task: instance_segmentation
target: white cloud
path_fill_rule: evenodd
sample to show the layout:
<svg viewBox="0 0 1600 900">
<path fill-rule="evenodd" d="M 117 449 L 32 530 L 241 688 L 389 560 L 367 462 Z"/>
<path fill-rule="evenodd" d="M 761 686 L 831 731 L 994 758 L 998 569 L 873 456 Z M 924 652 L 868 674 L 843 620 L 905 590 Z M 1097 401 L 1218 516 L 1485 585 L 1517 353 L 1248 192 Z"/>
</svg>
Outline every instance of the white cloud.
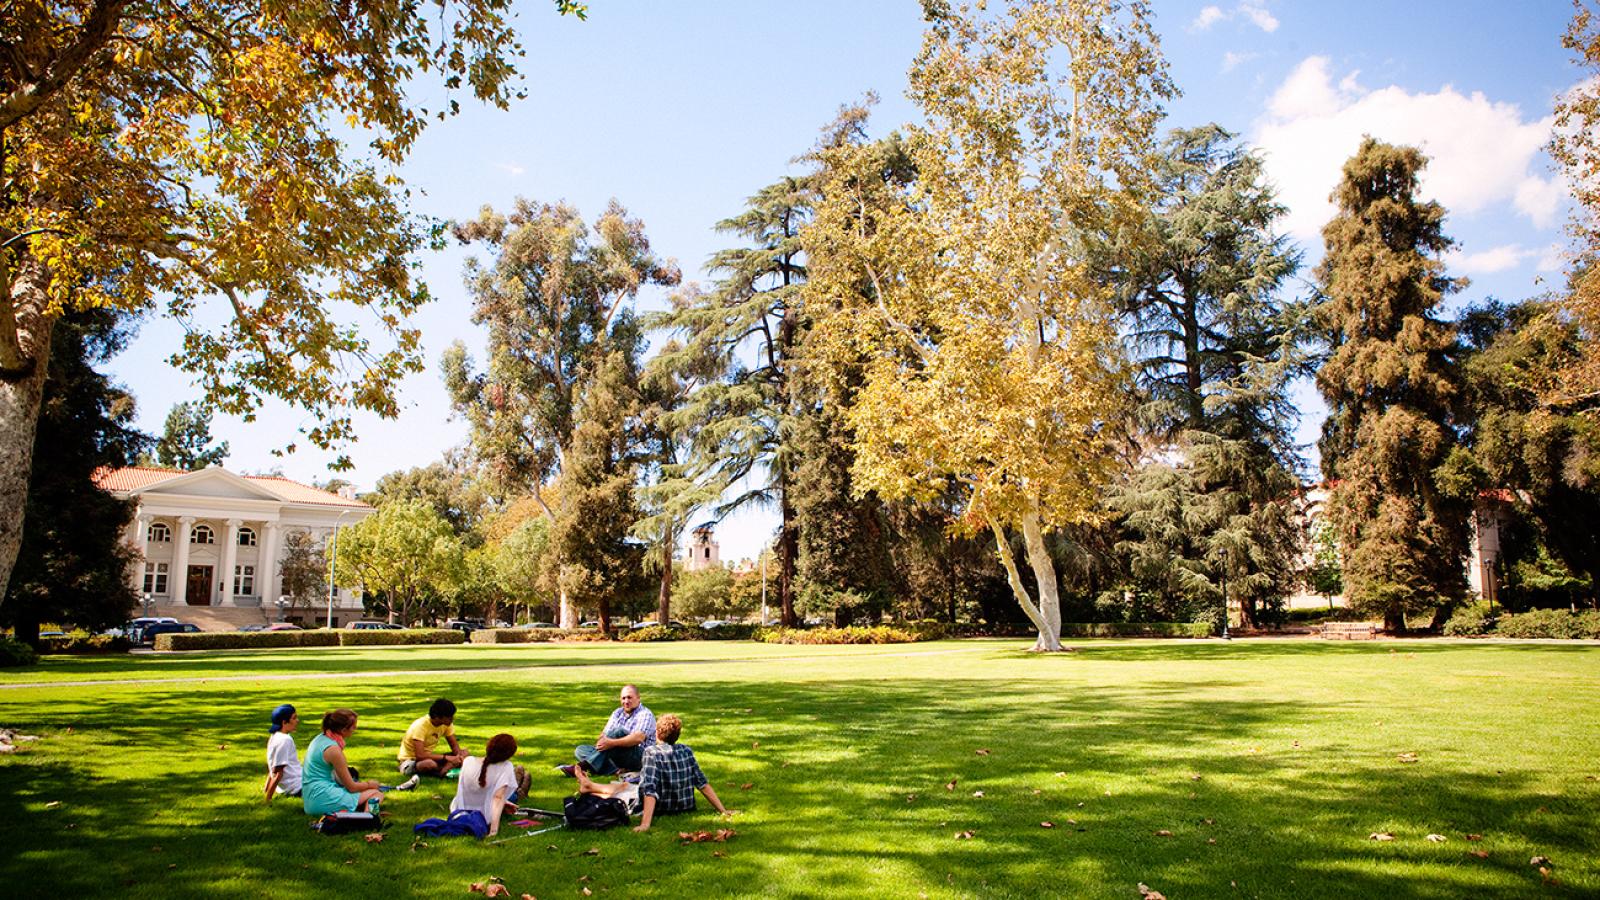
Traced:
<svg viewBox="0 0 1600 900">
<path fill-rule="evenodd" d="M 1446 253 L 1443 258 L 1450 275 L 1488 275 L 1520 267 L 1528 259 L 1539 256 L 1546 251 L 1524 248 L 1517 244 L 1509 244 L 1474 253 L 1468 253 L 1455 249 Z"/>
<path fill-rule="evenodd" d="M 1190 26 L 1191 30 L 1202 31 L 1209 29 L 1215 23 L 1228 17 L 1220 7 L 1213 5 L 1204 7 Z"/>
<path fill-rule="evenodd" d="M 1279 26 L 1279 20 L 1263 7 L 1256 3 L 1244 2 L 1239 5 L 1238 13 L 1247 18 L 1255 25 L 1263 31 L 1270 33 L 1274 32 Z"/>
<path fill-rule="evenodd" d="M 525 173 L 525 168 L 520 165 L 508 163 L 497 163 L 495 167 L 513 176 L 519 176 Z"/>
<path fill-rule="evenodd" d="M 1218 22 L 1242 17 L 1263 31 L 1270 33 L 1276 31 L 1280 23 L 1278 19 L 1262 5 L 1261 0 L 1244 0 L 1230 11 L 1224 11 L 1220 6 L 1210 5 L 1203 8 L 1189 26 L 1189 31 L 1205 31 Z"/>
<path fill-rule="evenodd" d="M 1550 273 L 1562 271 L 1566 268 L 1568 260 L 1565 248 L 1559 244 L 1550 244 L 1541 251 L 1536 266 L 1537 271 L 1543 273 Z"/>
<path fill-rule="evenodd" d="M 1335 210 L 1328 196 L 1339 180 L 1343 163 L 1357 150 L 1364 134 L 1387 142 L 1418 146 L 1431 158 L 1422 178 L 1422 194 L 1443 204 L 1451 214 L 1471 214 L 1506 203 L 1541 228 L 1552 222 L 1560 206 L 1561 186 L 1539 176 L 1540 153 L 1550 134 L 1551 118 L 1525 120 L 1516 104 L 1493 102 L 1479 91 L 1466 96 L 1448 85 L 1433 93 L 1412 93 L 1396 86 L 1372 90 L 1357 84 L 1354 71 L 1335 81 L 1327 58 L 1314 56 L 1303 61 L 1270 98 L 1267 113 L 1258 124 L 1254 142 L 1264 154 L 1268 175 L 1278 186 L 1280 199 L 1289 209 L 1284 228 L 1296 236 L 1314 238 Z"/>
<path fill-rule="evenodd" d="M 1242 64 L 1259 57 L 1260 53 L 1250 52 L 1238 52 L 1228 51 L 1224 53 L 1221 71 L 1225 73 L 1230 72 Z"/>
</svg>

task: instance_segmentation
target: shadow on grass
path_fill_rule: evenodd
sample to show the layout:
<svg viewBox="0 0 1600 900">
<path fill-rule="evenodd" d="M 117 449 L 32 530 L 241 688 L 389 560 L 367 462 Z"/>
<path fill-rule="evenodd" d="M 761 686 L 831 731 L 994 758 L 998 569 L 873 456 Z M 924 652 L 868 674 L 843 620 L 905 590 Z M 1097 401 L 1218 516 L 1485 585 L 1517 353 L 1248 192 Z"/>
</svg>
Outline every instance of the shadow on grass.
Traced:
<svg viewBox="0 0 1600 900">
<path fill-rule="evenodd" d="M 658 713 L 684 714 L 685 734 L 727 805 L 743 811 L 730 844 L 678 846 L 673 831 L 719 827 L 706 811 L 667 819 L 651 835 L 552 833 L 495 847 L 443 839 L 412 849 L 409 824 L 445 809 L 454 786 L 434 781 L 384 803 L 399 823 L 382 844 L 313 835 L 293 801 L 259 802 L 266 710 L 286 698 L 301 708 L 303 749 L 325 708 L 353 704 L 363 716 L 348 751 L 367 777 L 391 778 L 400 733 L 445 690 L 461 707 L 457 727 L 473 752 L 495 731 L 511 730 L 535 779 L 534 803 L 554 806 L 573 784 L 544 771 L 600 729 L 616 681 L 555 685 L 487 681 L 284 685 L 199 695 L 173 688 L 6 709 L 7 725 L 46 733 L 47 741 L 0 765 L 0 883 L 22 887 L 15 895 L 215 896 L 220 894 L 333 895 L 343 898 L 464 891 L 466 882 L 498 873 L 519 893 L 569 893 L 585 886 L 618 896 L 848 895 L 1129 896 L 1141 881 L 1171 896 L 1518 897 L 1542 889 L 1530 855 L 1557 859 L 1555 895 L 1596 890 L 1595 789 L 1550 790 L 1548 771 L 1481 771 L 1400 764 L 1347 724 L 1357 704 L 1217 703 L 1211 697 L 1240 687 L 1230 680 L 1162 680 L 1088 689 L 1043 677 L 1000 681 L 911 679 L 864 682 L 707 681 L 646 690 L 644 701 Z M 1274 736 L 1287 724 L 1325 737 L 1302 751 Z M 1374 831 L 1396 834 L 1393 843 L 1367 840 Z M 1146 649 L 1106 646 L 1110 655 Z"/>
</svg>

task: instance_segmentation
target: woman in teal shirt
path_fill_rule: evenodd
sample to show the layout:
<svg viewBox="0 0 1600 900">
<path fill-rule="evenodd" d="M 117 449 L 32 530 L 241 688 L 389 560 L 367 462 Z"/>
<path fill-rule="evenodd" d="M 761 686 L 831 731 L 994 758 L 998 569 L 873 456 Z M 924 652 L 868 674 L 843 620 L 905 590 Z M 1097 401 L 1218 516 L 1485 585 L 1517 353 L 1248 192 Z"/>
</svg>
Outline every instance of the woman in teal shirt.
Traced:
<svg viewBox="0 0 1600 900">
<path fill-rule="evenodd" d="M 354 711 L 340 708 L 325 714 L 322 723 L 322 733 L 312 740 L 306 751 L 302 792 L 305 812 L 310 815 L 326 815 L 341 811 L 364 811 L 369 800 L 381 795 L 380 784 L 370 781 L 356 781 L 348 765 L 344 751 L 345 742 L 356 729 L 357 715 Z"/>
</svg>

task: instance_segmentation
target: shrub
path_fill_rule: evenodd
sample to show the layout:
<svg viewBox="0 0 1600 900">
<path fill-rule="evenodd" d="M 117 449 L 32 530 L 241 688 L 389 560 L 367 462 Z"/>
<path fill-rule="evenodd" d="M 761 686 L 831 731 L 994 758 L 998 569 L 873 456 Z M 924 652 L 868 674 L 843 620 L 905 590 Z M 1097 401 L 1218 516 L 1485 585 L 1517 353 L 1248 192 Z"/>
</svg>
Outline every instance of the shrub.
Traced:
<svg viewBox="0 0 1600 900">
<path fill-rule="evenodd" d="M 32 647 L 10 636 L 0 635 L 0 667 L 30 666 L 36 664 L 38 660 L 38 655 Z"/>
<path fill-rule="evenodd" d="M 1600 611 L 1591 610 L 1578 613 L 1555 609 L 1548 609 L 1503 616 L 1497 621 L 1493 633 L 1498 636 L 1513 638 L 1536 638 L 1559 639 L 1586 638 L 1600 639 Z"/>
<path fill-rule="evenodd" d="M 470 642 L 480 644 L 497 644 L 542 643 L 563 641 L 580 642 L 609 640 L 605 633 L 592 629 L 577 630 L 500 628 L 498 629 L 479 629 L 471 633 Z"/>
<path fill-rule="evenodd" d="M 1203 638 L 1213 636 L 1216 627 L 1210 622 L 1190 623 L 1155 622 L 1134 623 L 1117 622 L 1113 623 L 1063 623 L 1061 627 L 1061 637 L 1168 637 Z"/>
<path fill-rule="evenodd" d="M 901 623 L 892 625 L 884 624 L 871 626 L 823 627 L 804 629 L 794 629 L 781 627 L 756 629 L 752 638 L 767 643 L 790 644 L 876 644 L 905 643 L 940 639 L 948 636 L 945 627 L 939 623 Z"/>
<path fill-rule="evenodd" d="M 322 647 L 339 645 L 340 633 L 326 630 L 293 631 L 171 633 L 156 635 L 154 649 L 159 651 L 270 648 L 315 646 Z"/>
<path fill-rule="evenodd" d="M 346 630 L 337 633 L 339 646 L 413 645 L 444 645 L 465 643 L 468 635 L 456 629 L 418 629 L 386 630 Z"/>
<path fill-rule="evenodd" d="M 1496 617 L 1481 607 L 1465 607 L 1455 612 L 1442 628 L 1445 636 L 1461 637 L 1484 636 L 1496 627 Z"/>
<path fill-rule="evenodd" d="M 132 642 L 125 637 L 117 635 L 92 635 L 85 633 L 74 633 L 64 637 L 43 638 L 42 645 L 43 652 L 54 654 L 74 654 L 126 652 L 133 647 Z"/>
</svg>

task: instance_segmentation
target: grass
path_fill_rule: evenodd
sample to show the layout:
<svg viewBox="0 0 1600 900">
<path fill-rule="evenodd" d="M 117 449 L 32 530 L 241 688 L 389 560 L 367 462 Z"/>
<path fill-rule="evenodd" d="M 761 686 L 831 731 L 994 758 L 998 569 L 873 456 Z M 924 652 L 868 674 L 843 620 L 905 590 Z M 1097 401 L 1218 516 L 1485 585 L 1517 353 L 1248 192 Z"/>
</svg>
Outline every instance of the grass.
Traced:
<svg viewBox="0 0 1600 900">
<path fill-rule="evenodd" d="M 1600 647 L 1456 642 L 1080 641 L 1078 653 L 1039 658 L 1014 640 L 875 647 L 778 647 L 741 643 L 315 649 L 112 659 L 50 658 L 37 669 L 0 676 L 0 723 L 44 738 L 0 762 L 0 880 L 9 896 L 465 895 L 467 884 L 497 874 L 517 897 L 617 896 L 1136 897 L 1139 882 L 1172 897 L 1511 897 L 1600 895 L 1600 765 L 1593 745 L 1600 730 Z M 412 846 L 409 825 L 446 809 L 451 795 L 438 781 L 384 802 L 395 823 L 382 844 L 311 834 L 296 803 L 260 801 L 266 714 L 276 702 L 295 702 L 305 718 L 343 704 L 363 714 L 348 752 L 361 769 L 388 778 L 401 731 L 438 694 L 460 703 L 457 729 L 471 749 L 499 730 L 512 731 L 535 778 L 534 803 L 554 807 L 571 785 L 547 769 L 598 730 L 622 681 L 636 681 L 653 710 L 685 715 L 685 737 L 736 817 L 725 825 L 707 810 L 664 820 L 650 834 L 554 832 L 494 846 L 453 838 Z M 729 843 L 679 845 L 677 830 L 734 827 Z M 1548 884 L 1528 861 L 1536 854 L 1552 859 Z M 296 734 L 303 750 L 315 724 Z"/>
</svg>

